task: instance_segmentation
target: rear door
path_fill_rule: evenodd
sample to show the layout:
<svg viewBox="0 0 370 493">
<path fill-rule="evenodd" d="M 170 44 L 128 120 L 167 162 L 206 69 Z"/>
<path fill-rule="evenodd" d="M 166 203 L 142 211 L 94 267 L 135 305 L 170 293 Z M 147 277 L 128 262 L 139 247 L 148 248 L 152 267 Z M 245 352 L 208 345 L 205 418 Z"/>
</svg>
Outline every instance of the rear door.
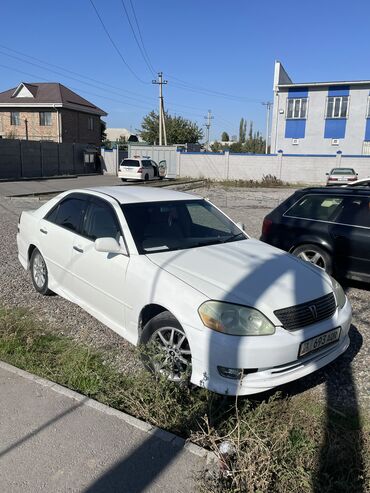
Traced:
<svg viewBox="0 0 370 493">
<path fill-rule="evenodd" d="M 141 167 L 141 162 L 137 159 L 126 159 L 124 160 L 123 160 L 120 166 L 121 177 L 129 179 L 141 179 L 141 174 L 137 172 Z"/>
<path fill-rule="evenodd" d="M 83 194 L 70 194 L 60 202 L 39 222 L 40 238 L 40 249 L 48 268 L 51 289 L 54 283 L 68 295 L 75 290 L 73 288 L 74 281 L 71 272 L 73 262 L 72 255 L 76 234 L 80 229 L 87 207 L 87 202 Z"/>
<path fill-rule="evenodd" d="M 360 273 L 370 276 L 370 196 L 357 196 L 346 197 L 343 203 L 343 208 L 338 216 L 335 220 L 336 224 L 332 226 L 331 231 L 334 243 L 335 253 L 338 263 L 338 267 L 344 275 Z"/>
</svg>

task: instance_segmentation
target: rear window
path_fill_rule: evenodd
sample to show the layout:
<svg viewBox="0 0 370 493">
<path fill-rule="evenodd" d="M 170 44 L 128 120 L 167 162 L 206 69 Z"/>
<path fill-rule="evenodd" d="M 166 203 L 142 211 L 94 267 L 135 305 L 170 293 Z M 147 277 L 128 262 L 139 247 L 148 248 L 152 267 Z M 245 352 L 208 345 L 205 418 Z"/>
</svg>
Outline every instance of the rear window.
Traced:
<svg viewBox="0 0 370 493">
<path fill-rule="evenodd" d="M 45 219 L 67 229 L 71 231 L 78 232 L 83 217 L 87 206 L 87 201 L 76 198 L 68 198 L 63 201 L 46 216 Z"/>
<path fill-rule="evenodd" d="M 330 174 L 335 175 L 354 175 L 355 173 L 354 169 L 346 168 L 335 168 L 337 169 L 333 169 Z"/>
<path fill-rule="evenodd" d="M 140 166 L 140 162 L 137 160 L 130 159 L 122 160 L 120 165 L 126 167 L 138 167 Z"/>
<path fill-rule="evenodd" d="M 341 211 L 343 202 L 343 197 L 328 196 L 322 195 L 306 195 L 290 208 L 284 215 L 290 217 L 296 217 L 300 218 L 333 221 Z"/>
</svg>

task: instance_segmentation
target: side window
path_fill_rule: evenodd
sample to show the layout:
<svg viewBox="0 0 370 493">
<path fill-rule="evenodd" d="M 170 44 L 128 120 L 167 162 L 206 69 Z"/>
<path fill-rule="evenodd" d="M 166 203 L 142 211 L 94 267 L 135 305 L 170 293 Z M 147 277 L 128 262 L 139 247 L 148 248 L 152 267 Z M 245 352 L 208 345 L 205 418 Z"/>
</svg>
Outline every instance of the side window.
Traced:
<svg viewBox="0 0 370 493">
<path fill-rule="evenodd" d="M 149 168 L 153 167 L 151 165 L 151 161 L 147 160 L 143 160 L 142 163 L 144 168 Z"/>
<path fill-rule="evenodd" d="M 114 237 L 118 242 L 121 232 L 117 218 L 113 210 L 109 204 L 105 204 L 103 201 L 95 202 L 96 201 L 90 203 L 82 233 L 85 236 L 94 241 L 98 238 L 107 237 Z"/>
<path fill-rule="evenodd" d="M 187 204 L 187 208 L 192 221 L 193 225 L 200 226 L 207 228 L 212 228 L 219 231 L 230 233 L 230 227 L 226 224 L 219 218 L 215 214 L 210 211 L 202 204 L 195 204 Z"/>
<path fill-rule="evenodd" d="M 327 221 L 331 221 L 335 219 L 341 211 L 343 206 L 343 197 L 327 196 L 319 194 L 321 195 L 308 195 L 303 197 L 284 214 L 285 216 L 292 217 L 297 217 L 305 219 L 313 219 Z"/>
<path fill-rule="evenodd" d="M 78 232 L 80 227 L 81 221 L 84 215 L 86 208 L 87 202 L 81 199 L 73 198 L 67 199 L 63 201 L 45 217 L 45 219 L 67 229 L 74 232 Z"/>
<path fill-rule="evenodd" d="M 336 222 L 346 224 L 366 227 L 370 227 L 370 197 L 349 197 L 344 201 L 343 208 L 336 221 Z"/>
</svg>

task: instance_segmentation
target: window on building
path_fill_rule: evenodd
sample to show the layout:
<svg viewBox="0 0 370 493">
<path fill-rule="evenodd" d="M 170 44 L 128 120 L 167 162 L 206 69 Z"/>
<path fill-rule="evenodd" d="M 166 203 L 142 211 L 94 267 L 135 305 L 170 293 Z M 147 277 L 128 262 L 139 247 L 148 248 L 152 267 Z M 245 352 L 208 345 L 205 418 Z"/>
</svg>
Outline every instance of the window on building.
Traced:
<svg viewBox="0 0 370 493">
<path fill-rule="evenodd" d="M 18 112 L 12 112 L 11 111 L 10 116 L 11 125 L 20 125 L 20 113 Z"/>
<path fill-rule="evenodd" d="M 348 114 L 348 110 L 349 96 L 341 96 L 339 97 L 328 97 L 327 100 L 326 114 L 326 118 L 347 118 Z"/>
<path fill-rule="evenodd" d="M 89 116 L 88 119 L 88 130 L 94 130 L 94 118 L 91 116 Z"/>
<path fill-rule="evenodd" d="M 50 112 L 40 112 L 39 115 L 40 126 L 51 126 L 52 124 L 52 113 Z"/>
<path fill-rule="evenodd" d="M 290 119 L 305 119 L 307 114 L 307 98 L 301 98 L 297 99 L 289 98 L 287 104 L 287 118 Z"/>
</svg>

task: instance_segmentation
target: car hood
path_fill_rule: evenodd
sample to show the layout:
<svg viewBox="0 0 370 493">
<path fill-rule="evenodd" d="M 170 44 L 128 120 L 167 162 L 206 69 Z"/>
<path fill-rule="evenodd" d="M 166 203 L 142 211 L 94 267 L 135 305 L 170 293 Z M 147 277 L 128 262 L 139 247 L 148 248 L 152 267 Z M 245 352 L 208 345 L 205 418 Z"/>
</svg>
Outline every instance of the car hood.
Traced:
<svg viewBox="0 0 370 493">
<path fill-rule="evenodd" d="M 256 307 L 275 323 L 280 324 L 273 314 L 274 310 L 291 306 L 306 302 L 332 292 L 331 282 L 325 272 L 285 252 L 257 240 L 248 239 L 246 240 L 168 252 L 163 252 L 147 255 L 152 262 L 169 273 L 175 276 L 211 299 L 236 303 Z"/>
</svg>

